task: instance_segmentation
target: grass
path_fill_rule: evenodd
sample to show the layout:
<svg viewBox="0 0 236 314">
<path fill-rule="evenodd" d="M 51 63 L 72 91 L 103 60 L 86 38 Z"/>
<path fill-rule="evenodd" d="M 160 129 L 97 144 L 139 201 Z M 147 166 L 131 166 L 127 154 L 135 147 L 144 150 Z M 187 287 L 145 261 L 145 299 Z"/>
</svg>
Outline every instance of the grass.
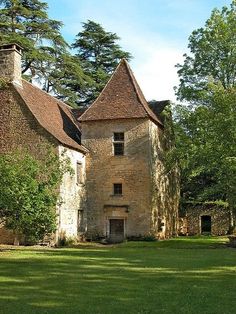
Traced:
<svg viewBox="0 0 236 314">
<path fill-rule="evenodd" d="M 54 249 L 25 247 L 17 248 L 1 247 L 0 256 L 0 313 L 80 313 L 103 314 L 110 313 L 115 314 L 132 313 L 192 313 L 227 314 L 236 312 L 236 249 L 229 248 L 225 244 L 227 238 L 201 237 L 203 238 L 182 238 L 156 242 L 129 242 L 112 246 L 104 246 L 91 244 L 72 249 Z"/>
</svg>

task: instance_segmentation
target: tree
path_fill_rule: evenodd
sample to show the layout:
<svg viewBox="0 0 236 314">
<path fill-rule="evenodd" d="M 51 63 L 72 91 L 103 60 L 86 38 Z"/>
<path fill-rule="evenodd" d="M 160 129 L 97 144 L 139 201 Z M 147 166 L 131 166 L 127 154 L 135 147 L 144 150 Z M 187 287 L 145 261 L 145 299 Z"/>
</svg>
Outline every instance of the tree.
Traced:
<svg viewBox="0 0 236 314">
<path fill-rule="evenodd" d="M 236 120 L 236 87 L 226 89 L 220 84 L 210 84 L 208 88 L 210 96 L 208 95 L 205 101 L 208 105 L 199 106 L 193 110 L 189 110 L 189 108 L 180 106 L 176 108 L 175 116 L 176 148 L 172 153 L 171 158 L 178 159 L 181 170 L 181 193 L 183 202 L 190 201 L 206 202 L 207 201 L 222 201 L 228 204 L 232 213 L 232 217 L 235 225 L 236 219 Z"/>
<path fill-rule="evenodd" d="M 208 94 L 208 82 L 220 82 L 224 88 L 229 88 L 236 85 L 236 4 L 236 0 L 233 0 L 229 8 L 224 6 L 221 11 L 217 9 L 213 10 L 212 14 L 205 24 L 205 27 L 195 30 L 189 38 L 189 48 L 191 53 L 190 55 L 184 54 L 185 59 L 182 65 L 178 64 L 178 74 L 180 78 L 180 86 L 176 89 L 179 100 L 184 100 L 193 104 L 200 104 L 207 100 L 204 94 Z"/>
<path fill-rule="evenodd" d="M 58 201 L 58 186 L 61 182 L 62 176 L 65 171 L 69 171 L 67 161 L 60 162 L 57 156 L 53 152 L 48 152 L 42 160 L 38 160 L 25 151 L 17 151 L 10 153 L 0 155 L 0 187 L 1 191 L 0 196 L 0 217 L 4 222 L 6 228 L 13 230 L 17 239 L 24 237 L 26 242 L 36 242 L 42 239 L 56 230 L 56 213 L 55 208 Z"/>
<path fill-rule="evenodd" d="M 22 72 L 28 80 L 39 80 L 44 90 L 52 93 L 70 104 L 75 104 L 76 94 L 68 86 L 69 81 L 76 82 L 79 89 L 86 83 L 86 78 L 78 62 L 69 52 L 69 46 L 62 36 L 60 31 L 62 26 L 62 22 L 50 19 L 47 13 L 47 4 L 38 0 L 0 0 L 0 44 L 14 42 L 20 45 L 23 49 L 23 57 Z"/>
<path fill-rule="evenodd" d="M 83 24 L 83 30 L 77 34 L 75 41 L 72 46 L 76 51 L 76 55 L 85 73 L 92 78 L 93 82 L 92 85 L 88 84 L 80 94 L 83 99 L 79 103 L 86 104 L 90 104 L 99 94 L 122 58 L 131 59 L 130 53 L 123 51 L 117 42 L 120 39 L 117 34 L 105 31 L 101 25 L 90 20 Z M 75 83 L 74 90 L 78 90 L 78 89 Z"/>
<path fill-rule="evenodd" d="M 225 7 L 221 10 L 214 9 L 204 27 L 193 32 L 189 39 L 190 56 L 185 55 L 184 65 L 178 65 L 179 70 L 180 84 L 177 90 L 177 95 L 180 100 L 186 101 L 190 104 L 175 107 L 176 149 L 169 155 L 170 159 L 178 158 L 181 170 L 181 189 L 182 201 L 198 201 L 203 202 L 210 201 L 225 202 L 229 205 L 232 215 L 232 224 L 236 225 L 236 179 L 236 64 L 236 1 L 233 0 L 230 8 Z"/>
<path fill-rule="evenodd" d="M 34 78 L 38 80 L 42 87 L 47 93 L 51 93 L 59 99 L 65 102 L 71 106 L 77 109 L 78 98 L 79 97 L 78 91 L 81 91 L 87 85 L 92 83 L 92 79 L 85 74 L 82 69 L 76 57 L 67 52 L 62 53 L 52 48 L 49 48 L 47 48 L 51 50 L 50 56 L 51 54 L 52 58 L 46 61 L 42 61 L 42 65 L 39 67 L 43 69 L 43 72 L 38 73 L 37 77 Z M 72 89 L 75 84 L 77 87 L 77 92 Z"/>
</svg>

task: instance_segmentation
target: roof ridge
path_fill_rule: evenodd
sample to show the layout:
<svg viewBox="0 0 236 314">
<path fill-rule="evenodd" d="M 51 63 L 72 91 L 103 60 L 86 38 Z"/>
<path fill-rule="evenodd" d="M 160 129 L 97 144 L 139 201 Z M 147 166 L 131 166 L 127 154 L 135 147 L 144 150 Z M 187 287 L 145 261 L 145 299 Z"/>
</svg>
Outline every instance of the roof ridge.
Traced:
<svg viewBox="0 0 236 314">
<path fill-rule="evenodd" d="M 24 79 L 21 80 L 23 81 L 30 85 L 34 88 L 38 89 L 39 91 L 43 93 L 49 97 L 51 97 L 59 102 L 64 105 L 70 108 L 71 110 L 72 108 L 72 107 L 61 100 L 50 94 L 44 90 L 30 82 Z M 13 85 L 15 85 L 14 82 Z"/>
</svg>

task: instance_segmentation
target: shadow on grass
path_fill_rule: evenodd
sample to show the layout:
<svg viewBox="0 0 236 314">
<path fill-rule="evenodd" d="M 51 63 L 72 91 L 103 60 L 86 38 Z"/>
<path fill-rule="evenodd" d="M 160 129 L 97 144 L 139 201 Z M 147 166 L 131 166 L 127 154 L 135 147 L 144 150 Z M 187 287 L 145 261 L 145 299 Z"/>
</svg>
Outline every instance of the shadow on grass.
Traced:
<svg viewBox="0 0 236 314">
<path fill-rule="evenodd" d="M 133 242 L 112 247 L 73 249 L 32 249 L 16 250 L 0 254 L 0 313 L 7 313 L 132 313 L 235 313 L 236 265 L 236 250 L 218 248 L 214 250 L 202 248 L 191 250 L 178 247 L 159 249 L 159 243 L 143 243 Z"/>
</svg>

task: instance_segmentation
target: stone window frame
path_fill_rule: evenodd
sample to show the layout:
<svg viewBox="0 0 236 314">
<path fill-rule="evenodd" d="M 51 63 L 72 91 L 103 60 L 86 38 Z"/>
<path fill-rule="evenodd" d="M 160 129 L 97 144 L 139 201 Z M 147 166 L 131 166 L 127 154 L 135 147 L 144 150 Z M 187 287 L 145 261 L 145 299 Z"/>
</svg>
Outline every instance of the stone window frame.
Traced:
<svg viewBox="0 0 236 314">
<path fill-rule="evenodd" d="M 114 132 L 113 135 L 113 155 L 116 156 L 123 156 L 125 154 L 124 151 L 125 134 L 124 132 Z"/>
</svg>

